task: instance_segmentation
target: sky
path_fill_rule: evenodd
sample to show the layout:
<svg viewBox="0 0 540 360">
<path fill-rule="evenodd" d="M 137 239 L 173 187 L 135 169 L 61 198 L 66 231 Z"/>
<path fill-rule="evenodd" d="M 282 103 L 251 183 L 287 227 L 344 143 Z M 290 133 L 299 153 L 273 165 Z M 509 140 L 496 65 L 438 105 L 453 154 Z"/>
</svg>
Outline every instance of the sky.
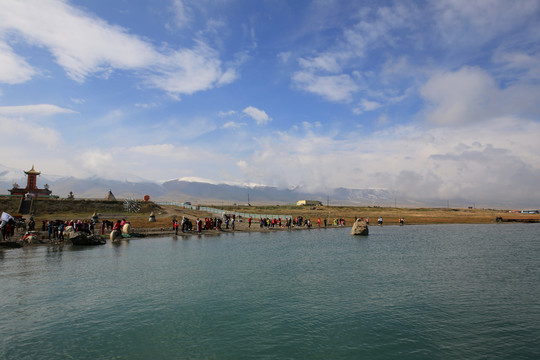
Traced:
<svg viewBox="0 0 540 360">
<path fill-rule="evenodd" d="M 0 149 L 2 166 L 27 170 L 33 165 L 43 173 L 81 178 L 94 177 L 134 181 L 162 181 L 176 178 L 235 184 L 255 184 L 317 191 L 340 187 L 360 189 L 387 189 L 415 198 L 464 198 L 476 203 L 503 200 L 509 202 L 540 200 L 540 0 L 339 1 L 269 0 L 106 0 L 84 1 L 32 0 L 0 0 Z"/>
</svg>

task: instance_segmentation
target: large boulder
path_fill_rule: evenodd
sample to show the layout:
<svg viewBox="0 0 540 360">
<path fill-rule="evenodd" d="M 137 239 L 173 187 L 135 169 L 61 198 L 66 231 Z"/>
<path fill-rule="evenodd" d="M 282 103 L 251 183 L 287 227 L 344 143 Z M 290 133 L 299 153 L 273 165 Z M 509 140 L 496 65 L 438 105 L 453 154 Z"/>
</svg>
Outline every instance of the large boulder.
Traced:
<svg viewBox="0 0 540 360">
<path fill-rule="evenodd" d="M 76 232 L 72 235 L 71 235 L 70 239 L 73 245 L 102 245 L 106 243 L 107 242 L 98 235 L 95 235 L 89 234 L 82 232 Z"/>
<path fill-rule="evenodd" d="M 368 226 L 365 220 L 357 219 L 353 225 L 351 231 L 351 235 L 360 235 L 367 236 L 369 232 L 368 230 Z"/>
<path fill-rule="evenodd" d="M 63 233 L 64 237 L 69 239 L 73 236 L 75 236 L 75 228 L 74 230 L 73 226 L 66 226 Z"/>
</svg>

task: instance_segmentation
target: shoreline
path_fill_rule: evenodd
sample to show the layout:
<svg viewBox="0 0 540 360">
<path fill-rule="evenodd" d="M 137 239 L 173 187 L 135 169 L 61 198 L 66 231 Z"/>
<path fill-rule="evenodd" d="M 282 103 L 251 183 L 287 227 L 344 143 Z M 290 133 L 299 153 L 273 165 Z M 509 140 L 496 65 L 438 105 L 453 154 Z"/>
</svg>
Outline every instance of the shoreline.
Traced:
<svg viewBox="0 0 540 360">
<path fill-rule="evenodd" d="M 222 225 L 220 230 L 203 230 L 200 234 L 195 231 L 183 233 L 179 230 L 176 236 L 172 225 L 175 219 L 179 222 L 184 217 L 188 218 L 194 225 L 197 218 L 202 220 L 204 225 L 206 218 L 221 218 L 220 214 L 210 213 L 200 209 L 186 208 L 174 205 L 162 205 L 155 208 L 148 216 L 143 213 L 128 213 L 119 211 L 114 213 L 102 213 L 96 210 L 72 208 L 64 212 L 62 208 L 54 207 L 48 210 L 44 208 L 42 212 L 33 216 L 36 223 L 36 233 L 40 245 L 54 243 L 48 240 L 48 231 L 42 231 L 42 223 L 52 219 L 75 220 L 80 219 L 84 221 L 91 219 L 94 214 L 98 214 L 98 224 L 93 234 L 100 234 L 100 224 L 106 220 L 114 222 L 119 219 L 124 219 L 131 224 L 131 234 L 140 234 L 144 237 L 159 237 L 172 236 L 187 237 L 195 235 L 208 236 L 237 233 L 289 231 L 295 231 L 319 229 L 325 229 L 324 223 L 325 218 L 328 224 L 326 229 L 345 228 L 351 228 L 355 218 L 370 219 L 370 226 L 380 226 L 377 222 L 378 218 L 383 218 L 383 226 L 400 226 L 399 219 L 404 218 L 404 226 L 413 225 L 466 224 L 488 224 L 522 222 L 540 222 L 540 214 L 524 214 L 501 210 L 485 209 L 411 208 L 350 207 L 332 206 L 308 207 L 286 206 L 221 207 L 223 213 L 248 212 L 252 213 L 252 222 L 250 228 L 247 218 L 237 215 L 234 230 L 226 228 L 225 221 Z M 277 226 L 268 228 L 260 226 L 259 218 L 273 216 L 269 214 L 276 216 L 283 216 L 282 220 L 286 219 L 286 214 L 293 214 L 294 218 L 301 217 L 305 220 L 311 220 L 311 227 L 294 225 L 290 228 Z M 22 242 L 25 230 L 19 229 L 10 242 Z M 334 225 L 335 219 L 344 219 L 345 225 Z M 102 238 L 109 242 L 110 230 L 106 230 Z M 0 248 L 5 248 L 5 241 Z M 70 242 L 67 238 L 64 243 Z"/>
<path fill-rule="evenodd" d="M 195 236 L 211 237 L 231 234 L 266 233 L 289 231 L 289 232 L 298 231 L 347 229 L 351 229 L 353 225 L 343 225 L 322 227 L 314 226 L 309 227 L 303 226 L 294 226 L 290 228 L 285 227 L 277 228 L 261 228 L 257 225 L 256 227 L 241 229 L 202 230 L 200 233 L 196 231 L 183 232 L 179 231 L 176 235 L 174 230 L 161 228 L 133 228 L 131 232 L 132 237 L 125 237 L 119 240 L 113 242 L 109 241 L 110 231 L 108 231 L 103 235 L 94 233 L 94 235 L 100 237 L 110 243 L 117 244 L 123 241 L 138 240 L 142 240 L 148 238 L 160 238 L 164 237 L 181 238 L 187 238 Z M 23 243 L 22 238 L 15 235 L 18 239 L 7 241 L 0 241 L 0 250 L 5 249 L 27 247 L 44 246 L 73 245 L 71 239 L 65 239 L 64 241 L 54 240 L 48 240 L 48 235 L 47 231 L 38 230 L 34 232 L 39 240 L 39 243 Z M 374 224 L 368 226 L 373 227 L 382 227 L 389 226 L 393 227 L 433 225 L 485 225 L 489 223 L 438 223 L 406 224 L 402 225 L 401 224 L 382 224 L 384 225 Z M 488 224 L 496 225 L 505 224 L 527 224 L 527 222 L 494 222 Z M 81 245 L 83 246 L 95 246 L 97 245 Z M 16 244 L 20 244 L 20 246 L 13 246 Z"/>
</svg>

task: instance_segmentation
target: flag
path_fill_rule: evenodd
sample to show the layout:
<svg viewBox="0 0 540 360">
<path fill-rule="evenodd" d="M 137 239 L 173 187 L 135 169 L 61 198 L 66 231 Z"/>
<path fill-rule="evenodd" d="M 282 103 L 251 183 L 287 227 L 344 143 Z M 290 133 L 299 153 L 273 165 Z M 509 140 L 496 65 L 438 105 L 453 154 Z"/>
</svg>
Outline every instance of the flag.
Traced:
<svg viewBox="0 0 540 360">
<path fill-rule="evenodd" d="M 14 219 L 10 214 L 9 214 L 5 212 L 2 212 L 0 219 L 7 222 L 11 219 L 15 220 Z"/>
</svg>

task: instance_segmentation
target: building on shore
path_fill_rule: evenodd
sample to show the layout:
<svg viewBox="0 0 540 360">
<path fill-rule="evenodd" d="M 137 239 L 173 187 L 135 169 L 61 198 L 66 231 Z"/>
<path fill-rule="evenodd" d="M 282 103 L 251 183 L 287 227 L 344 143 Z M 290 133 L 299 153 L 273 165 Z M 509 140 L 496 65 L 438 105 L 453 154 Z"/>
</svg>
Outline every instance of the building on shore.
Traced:
<svg viewBox="0 0 540 360">
<path fill-rule="evenodd" d="M 49 188 L 48 184 L 44 184 L 44 188 L 41 189 L 37 187 L 37 178 L 41 173 L 35 170 L 33 164 L 31 170 L 24 172 L 27 176 L 27 184 L 25 188 L 22 188 L 16 183 L 13 184 L 13 188 L 9 190 L 11 196 L 19 196 L 29 198 L 46 197 L 50 197 L 52 192 Z"/>
<path fill-rule="evenodd" d="M 298 206 L 321 206 L 323 205 L 321 201 L 313 200 L 300 200 L 295 204 Z"/>
</svg>

